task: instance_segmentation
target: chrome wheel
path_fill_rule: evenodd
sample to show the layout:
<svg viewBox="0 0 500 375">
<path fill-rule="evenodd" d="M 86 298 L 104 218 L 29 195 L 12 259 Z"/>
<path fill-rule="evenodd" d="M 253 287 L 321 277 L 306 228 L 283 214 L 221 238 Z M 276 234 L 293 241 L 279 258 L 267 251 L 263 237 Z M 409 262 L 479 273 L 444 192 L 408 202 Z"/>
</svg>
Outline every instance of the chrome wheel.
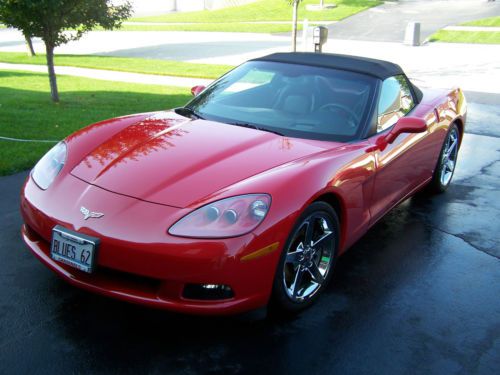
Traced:
<svg viewBox="0 0 500 375">
<path fill-rule="evenodd" d="M 294 302 L 303 302 L 313 297 L 319 290 L 326 281 L 335 255 L 334 250 L 335 246 L 334 229 L 333 222 L 327 213 L 315 212 L 304 220 L 296 231 L 286 253 L 283 270 L 283 285 L 287 295 Z"/>
<path fill-rule="evenodd" d="M 459 135 L 456 127 L 453 127 L 447 139 L 441 159 L 440 181 L 443 186 L 447 186 L 450 182 L 453 175 L 456 164 L 458 152 Z"/>
</svg>

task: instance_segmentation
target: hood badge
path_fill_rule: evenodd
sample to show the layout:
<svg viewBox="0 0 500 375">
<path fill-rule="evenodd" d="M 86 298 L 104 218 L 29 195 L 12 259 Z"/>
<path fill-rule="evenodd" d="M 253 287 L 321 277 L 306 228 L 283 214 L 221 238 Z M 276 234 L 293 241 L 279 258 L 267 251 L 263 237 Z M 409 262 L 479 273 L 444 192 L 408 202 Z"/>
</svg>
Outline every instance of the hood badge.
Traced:
<svg viewBox="0 0 500 375">
<path fill-rule="evenodd" d="M 84 220 L 86 220 L 90 218 L 100 218 L 104 216 L 104 214 L 102 213 L 96 212 L 92 212 L 88 209 L 83 206 L 80 208 L 80 212 L 84 215 Z"/>
</svg>

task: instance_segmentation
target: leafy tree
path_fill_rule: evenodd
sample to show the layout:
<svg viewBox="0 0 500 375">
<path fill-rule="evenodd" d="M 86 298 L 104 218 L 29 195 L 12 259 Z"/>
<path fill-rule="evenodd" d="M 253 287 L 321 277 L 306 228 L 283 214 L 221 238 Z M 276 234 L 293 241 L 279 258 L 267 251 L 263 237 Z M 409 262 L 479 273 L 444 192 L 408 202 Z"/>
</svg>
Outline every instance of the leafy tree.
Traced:
<svg viewBox="0 0 500 375">
<path fill-rule="evenodd" d="M 58 103 L 59 97 L 54 66 L 54 48 L 73 40 L 78 40 L 86 32 L 98 26 L 109 30 L 120 26 L 123 20 L 131 16 L 131 5 L 127 0 L 121 5 L 113 5 L 111 0 L 0 0 L 0 21 L 8 26 L 21 30 L 26 37 L 39 37 L 44 41 L 46 48 L 46 55 L 52 100 Z"/>
<path fill-rule="evenodd" d="M 298 11 L 298 7 L 301 0 L 287 0 L 289 4 L 293 6 L 293 10 L 292 31 L 292 51 L 294 52 L 296 51 L 297 37 L 297 27 Z"/>
<path fill-rule="evenodd" d="M 15 8 L 9 5 L 10 1 L 0 0 L 0 22 L 7 24 L 9 20 L 15 20 L 18 15 L 15 12 Z M 23 36 L 24 36 L 29 55 L 34 57 L 35 53 L 33 46 L 30 35 L 23 32 Z"/>
</svg>

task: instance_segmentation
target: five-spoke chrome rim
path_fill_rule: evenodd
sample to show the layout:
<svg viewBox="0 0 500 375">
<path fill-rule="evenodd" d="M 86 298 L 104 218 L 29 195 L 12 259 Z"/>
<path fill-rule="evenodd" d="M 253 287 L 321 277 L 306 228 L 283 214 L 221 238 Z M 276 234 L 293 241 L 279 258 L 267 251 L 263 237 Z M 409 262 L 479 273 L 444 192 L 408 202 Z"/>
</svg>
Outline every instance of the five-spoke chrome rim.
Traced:
<svg viewBox="0 0 500 375">
<path fill-rule="evenodd" d="M 329 216 L 323 213 L 314 213 L 304 220 L 296 232 L 287 250 L 283 272 L 283 281 L 285 290 L 289 298 L 295 302 L 302 302 L 312 297 L 321 288 L 327 277 L 331 267 L 334 254 L 335 239 L 332 220 Z"/>
<path fill-rule="evenodd" d="M 447 139 L 441 161 L 441 171 L 440 180 L 442 185 L 446 186 L 450 183 L 456 164 L 457 157 L 458 153 L 458 149 L 459 137 L 457 129 L 453 128 L 450 133 Z"/>
</svg>

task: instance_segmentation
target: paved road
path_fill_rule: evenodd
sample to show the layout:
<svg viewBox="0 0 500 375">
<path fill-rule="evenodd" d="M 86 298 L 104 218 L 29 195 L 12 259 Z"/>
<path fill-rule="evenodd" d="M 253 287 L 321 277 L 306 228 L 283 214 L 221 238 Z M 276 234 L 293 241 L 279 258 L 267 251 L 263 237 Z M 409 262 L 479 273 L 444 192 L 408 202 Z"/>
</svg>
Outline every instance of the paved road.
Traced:
<svg viewBox="0 0 500 375">
<path fill-rule="evenodd" d="M 395 209 L 341 258 L 332 283 L 319 303 L 294 319 L 265 318 L 263 311 L 231 318 L 205 318 L 182 316 L 143 308 L 89 294 L 69 286 L 43 267 L 22 244 L 19 234 L 18 192 L 26 173 L 0 178 L 0 261 L 0 374 L 68 374 L 72 373 L 169 374 L 173 373 L 188 374 L 210 373 L 239 374 L 271 373 L 308 374 L 494 374 L 500 367 L 500 189 L 500 116 L 498 104 L 500 96 L 469 93 L 469 124 L 453 184 L 446 194 L 432 197 L 419 196 L 408 200 Z"/>
<path fill-rule="evenodd" d="M 251 54 L 256 52 L 280 47 L 290 49 L 290 38 L 286 36 L 276 36 L 268 34 L 252 33 L 200 32 L 164 31 L 145 31 L 141 32 L 115 31 L 94 31 L 86 34 L 79 40 L 61 46 L 56 49 L 56 53 L 65 54 L 91 54 L 176 60 L 185 61 L 196 60 L 202 58 L 219 58 L 223 59 L 229 56 Z M 16 30 L 10 29 L 0 29 L 0 51 L 22 52 L 26 51 L 25 43 L 22 34 Z M 44 43 L 38 38 L 34 38 L 33 42 L 35 50 L 39 53 L 44 53 Z"/>
<path fill-rule="evenodd" d="M 447 26 L 459 24 L 467 21 L 500 15 L 500 2 L 489 2 L 482 0 L 401 0 L 396 2 L 387 2 L 382 5 L 357 14 L 329 27 L 331 38 L 391 42 L 403 42 L 406 25 L 411 21 L 420 22 L 422 40 L 424 40 L 436 31 Z"/>
</svg>

